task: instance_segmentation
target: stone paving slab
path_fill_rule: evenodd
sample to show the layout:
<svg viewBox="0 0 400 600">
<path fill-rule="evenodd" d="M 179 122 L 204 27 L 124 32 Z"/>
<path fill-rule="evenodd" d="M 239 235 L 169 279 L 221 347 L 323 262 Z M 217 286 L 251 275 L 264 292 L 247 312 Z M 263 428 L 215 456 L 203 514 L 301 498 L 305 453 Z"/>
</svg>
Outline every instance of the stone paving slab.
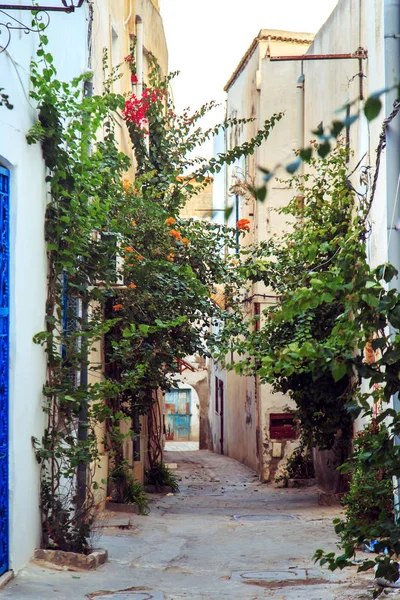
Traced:
<svg viewBox="0 0 400 600">
<path fill-rule="evenodd" d="M 199 450 L 199 442 L 197 441 L 192 442 L 188 441 L 189 442 L 183 442 L 167 441 L 165 444 L 165 451 L 170 452 L 191 452 Z"/>
<path fill-rule="evenodd" d="M 115 592 L 92 596 L 93 600 L 164 600 L 165 596 L 161 592 L 155 591 L 144 591 L 138 592 L 124 591 L 119 592 Z"/>
<path fill-rule="evenodd" d="M 252 514 L 244 515 L 233 515 L 234 520 L 239 521 L 288 521 L 293 520 L 298 518 L 296 515 L 280 513 L 278 514 L 258 514 L 250 515 Z"/>
</svg>

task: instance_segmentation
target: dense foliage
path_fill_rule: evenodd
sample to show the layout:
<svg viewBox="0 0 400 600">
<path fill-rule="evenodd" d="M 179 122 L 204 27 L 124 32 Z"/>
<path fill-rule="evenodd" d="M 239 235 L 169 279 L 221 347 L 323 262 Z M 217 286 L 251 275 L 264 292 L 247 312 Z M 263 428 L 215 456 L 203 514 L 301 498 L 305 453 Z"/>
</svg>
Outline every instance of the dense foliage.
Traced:
<svg viewBox="0 0 400 600">
<path fill-rule="evenodd" d="M 233 367 L 239 372 L 257 374 L 261 380 L 271 383 L 275 389 L 289 394 L 297 404 L 297 416 L 310 446 L 332 447 L 338 434 L 342 444 L 342 462 L 352 437 L 352 420 L 360 413 L 377 427 L 384 422 L 387 426 L 368 439 L 368 448 L 361 449 L 361 442 L 356 441 L 354 457 L 341 468 L 342 472 L 353 471 L 354 479 L 347 501 L 348 509 L 346 519 L 335 524 L 344 553 L 338 556 L 318 549 L 314 558 L 334 569 L 353 564 L 355 552 L 363 543 L 378 540 L 376 557 L 362 562 L 359 571 L 377 564 L 376 576 L 396 581 L 399 575 L 400 530 L 393 518 L 388 501 L 392 478 L 400 477 L 400 457 L 396 439 L 400 432 L 400 418 L 391 401 L 400 392 L 400 334 L 400 297 L 394 285 L 388 285 L 397 274 L 392 265 L 386 264 L 372 270 L 366 258 L 366 240 L 369 233 L 368 216 L 373 196 L 356 193 L 347 173 L 347 149 L 340 144 L 320 159 L 307 158 L 310 168 L 305 176 L 295 176 L 290 184 L 297 194 L 283 211 L 289 218 L 288 234 L 245 251 L 241 268 L 242 280 L 263 281 L 276 299 L 275 307 L 264 310 L 259 331 L 254 330 L 254 318 L 244 320 L 239 312 L 227 316 L 226 325 L 217 341 L 217 355 L 222 361 L 227 351 L 236 350 L 240 357 Z M 366 490 L 371 488 L 377 489 L 376 504 Z M 360 517 L 364 513 L 372 518 Z"/>
<path fill-rule="evenodd" d="M 48 291 L 46 305 L 46 329 L 36 335 L 35 341 L 44 347 L 47 357 L 47 380 L 44 390 L 47 424 L 43 439 L 33 441 L 42 472 L 41 501 L 44 546 L 87 553 L 98 484 L 92 479 L 100 456 L 99 443 L 103 443 L 111 463 L 112 489 L 121 501 L 140 495 L 129 475 L 122 449 L 126 435 L 136 440 L 140 434 L 139 415 L 148 415 L 158 436 L 162 429 L 157 409 L 157 391 L 171 388 L 182 356 L 204 352 L 208 326 L 219 310 L 212 300 L 213 286 L 233 281 L 231 265 L 226 262 L 222 248 L 236 244 L 236 230 L 194 220 L 180 220 L 179 209 L 209 181 L 209 177 L 225 163 L 251 151 L 265 139 L 280 114 L 270 120 L 252 143 L 209 162 L 202 160 L 193 162 L 186 155 L 192 148 L 218 131 L 218 127 L 204 133 L 198 126 L 199 119 L 210 107 L 203 107 L 193 115 L 176 116 L 167 91 L 169 78 L 162 78 L 155 62 L 142 98 L 127 98 L 112 93 L 111 84 L 119 74 L 115 70 L 107 75 L 107 55 L 104 60 L 105 80 L 103 94 L 91 95 L 91 74 L 86 74 L 68 83 L 58 80 L 52 57 L 46 50 L 47 38 L 41 33 L 37 58 L 31 65 L 32 98 L 38 105 L 38 120 L 27 135 L 28 144 L 41 143 L 49 188 L 49 201 L 46 212 L 46 232 L 48 263 Z M 138 165 L 135 181 L 127 179 L 132 160 L 119 151 L 114 127 L 116 110 L 124 114 Z M 149 443 L 149 458 L 151 467 L 159 461 L 160 445 Z M 184 174 L 188 167 L 194 167 L 189 177 Z M 134 71 L 133 59 L 126 60 Z"/>
<path fill-rule="evenodd" d="M 218 357 L 223 361 L 225 352 L 233 348 L 243 357 L 234 365 L 226 365 L 242 373 L 257 374 L 262 382 L 271 383 L 275 391 L 288 393 L 295 402 L 303 437 L 309 447 L 332 448 L 338 431 L 347 440 L 352 436 L 352 418 L 347 406 L 354 396 L 355 379 L 352 370 L 346 367 L 346 358 L 354 356 L 354 344 L 349 334 L 347 344 L 337 324 L 344 312 L 353 274 L 349 272 L 344 279 L 339 273 L 347 240 L 358 242 L 353 224 L 354 195 L 347 185 L 346 176 L 347 149 L 340 146 L 325 159 L 310 159 L 311 174 L 292 178 L 287 184 L 297 193 L 291 202 L 280 211 L 289 219 L 288 231 L 278 239 L 272 239 L 243 251 L 241 273 L 244 279 L 253 282 L 262 281 L 276 299 L 276 305 L 265 312 L 260 328 L 254 328 L 253 316 L 244 321 L 239 313 L 229 316 L 218 340 L 218 347 L 223 349 Z M 329 280 L 330 290 L 325 290 L 320 273 Z"/>
</svg>

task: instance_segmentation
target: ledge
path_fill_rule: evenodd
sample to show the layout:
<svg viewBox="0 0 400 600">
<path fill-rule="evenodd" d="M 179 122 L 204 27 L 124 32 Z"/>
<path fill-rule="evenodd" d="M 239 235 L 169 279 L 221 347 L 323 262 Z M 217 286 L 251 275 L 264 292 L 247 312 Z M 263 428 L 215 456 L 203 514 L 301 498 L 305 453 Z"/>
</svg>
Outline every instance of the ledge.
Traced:
<svg viewBox="0 0 400 600">
<path fill-rule="evenodd" d="M 316 485 L 317 481 L 315 478 L 302 479 L 298 479 L 292 478 L 294 479 L 288 479 L 288 488 L 303 488 L 310 487 Z"/>
<path fill-rule="evenodd" d="M 161 494 L 178 493 L 172 488 L 173 487 L 168 485 L 164 486 L 149 485 L 145 485 L 143 490 L 147 493 L 152 494 Z"/>
<path fill-rule="evenodd" d="M 53 550 L 35 549 L 34 558 L 35 561 L 51 568 L 52 566 L 66 568 L 69 570 L 93 570 L 97 568 L 108 560 L 108 551 L 105 549 L 96 549 L 91 554 L 87 555 L 72 552 L 68 552 L 57 550 Z"/>
<path fill-rule="evenodd" d="M 136 504 L 128 504 L 112 502 L 107 502 L 105 505 L 106 510 L 114 512 L 123 513 L 131 513 L 138 514 L 140 513 L 139 506 Z"/>
<path fill-rule="evenodd" d="M 14 577 L 14 572 L 11 570 L 4 573 L 4 574 L 0 576 L 0 589 L 4 588 Z"/>
</svg>

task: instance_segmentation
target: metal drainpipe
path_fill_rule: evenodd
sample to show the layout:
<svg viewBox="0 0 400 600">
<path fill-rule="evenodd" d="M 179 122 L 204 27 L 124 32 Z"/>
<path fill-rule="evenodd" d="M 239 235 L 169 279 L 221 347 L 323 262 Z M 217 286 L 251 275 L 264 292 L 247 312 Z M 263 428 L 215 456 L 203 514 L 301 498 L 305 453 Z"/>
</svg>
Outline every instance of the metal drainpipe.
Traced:
<svg viewBox="0 0 400 600">
<path fill-rule="evenodd" d="M 138 80 L 136 84 L 136 95 L 139 99 L 142 95 L 143 89 L 143 23 L 142 18 L 137 14 L 135 19 L 136 27 L 136 74 Z"/>
<path fill-rule="evenodd" d="M 395 118 L 388 126 L 386 132 L 386 173 L 387 199 L 388 261 L 400 271 L 400 234 L 394 229 L 400 220 L 399 184 L 400 180 L 400 118 Z M 400 0 L 385 0 L 384 26 L 385 56 L 385 87 L 390 87 L 400 82 Z M 386 115 L 390 114 L 393 108 L 393 103 L 398 98 L 397 87 L 386 94 Z M 400 278 L 390 284 L 400 292 Z"/>
<path fill-rule="evenodd" d="M 86 501 L 87 485 L 87 465 L 84 463 L 79 463 L 77 469 L 77 510 L 79 511 L 84 505 Z M 78 418 L 78 433 L 77 431 L 78 442 L 86 444 L 88 437 L 88 404 L 86 398 L 80 406 Z M 87 391 L 88 385 L 88 366 L 89 356 L 88 347 L 85 348 L 86 340 L 82 337 L 82 359 L 80 373 L 80 387 Z M 84 285 L 82 304 L 82 331 L 86 330 L 88 323 L 88 309 L 89 305 L 88 301 L 87 284 L 87 280 Z M 93 94 L 93 84 L 91 80 L 84 83 L 84 95 L 90 98 Z"/>
<path fill-rule="evenodd" d="M 296 86 L 297 92 L 296 97 L 297 95 L 297 147 L 299 150 L 304 148 L 304 105 L 305 83 L 305 77 L 303 71 L 299 77 L 298 77 Z"/>
<path fill-rule="evenodd" d="M 301 75 L 298 77 L 296 87 L 297 113 L 297 139 L 296 141 L 298 150 L 304 149 L 305 145 L 305 76 L 303 70 L 303 61 L 301 64 Z M 302 207 L 304 204 L 304 194 L 299 190 L 297 198 Z M 301 162 L 298 172 L 299 177 L 300 176 L 304 175 L 304 163 Z M 298 220 L 303 219 L 299 213 Z"/>
<path fill-rule="evenodd" d="M 400 233 L 394 229 L 400 220 L 399 184 L 400 180 L 400 118 L 395 118 L 388 126 L 386 132 L 386 176 L 388 261 L 400 272 Z M 385 0 L 384 7 L 384 32 L 385 54 L 385 87 L 390 87 L 399 83 L 400 79 L 400 0 Z M 394 102 L 398 97 L 396 87 L 386 94 L 386 116 L 392 112 Z M 397 479 L 394 495 L 395 509 L 397 522 L 399 519 L 399 479 Z M 399 396 L 397 392 L 393 397 L 393 406 L 396 411 L 400 411 Z M 400 279 L 398 278 L 389 285 L 400 292 Z M 400 439 L 396 439 L 397 445 Z"/>
</svg>

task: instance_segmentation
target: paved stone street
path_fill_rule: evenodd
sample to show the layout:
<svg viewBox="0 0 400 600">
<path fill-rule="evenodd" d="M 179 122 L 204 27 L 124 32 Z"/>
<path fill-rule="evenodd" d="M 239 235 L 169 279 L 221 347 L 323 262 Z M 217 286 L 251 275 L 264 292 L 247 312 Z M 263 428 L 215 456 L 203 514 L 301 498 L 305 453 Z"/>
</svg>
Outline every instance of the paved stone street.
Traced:
<svg viewBox="0 0 400 600">
<path fill-rule="evenodd" d="M 150 516 L 126 515 L 109 513 L 101 523 L 98 546 L 108 548 L 110 561 L 96 572 L 74 572 L 50 570 L 32 563 L 0 593 L 0 600 L 72 600 L 90 599 L 103 600 L 256 600 L 264 598 L 279 600 L 366 600 L 371 597 L 372 574 L 356 575 L 355 571 L 332 574 L 314 566 L 311 557 L 317 547 L 334 550 L 336 540 L 330 520 L 340 512 L 339 508 L 317 506 L 315 489 L 297 490 L 276 489 L 270 485 L 260 484 L 251 470 L 231 459 L 204 451 L 184 451 L 167 453 L 166 462 L 178 464 L 178 476 L 182 478 L 180 494 L 169 496 L 153 495 Z M 392 592 L 389 598 L 399 598 L 398 592 Z"/>
<path fill-rule="evenodd" d="M 185 441 L 167 441 L 165 444 L 165 450 L 174 452 L 181 451 L 195 451 L 199 449 L 199 442 Z"/>
</svg>

